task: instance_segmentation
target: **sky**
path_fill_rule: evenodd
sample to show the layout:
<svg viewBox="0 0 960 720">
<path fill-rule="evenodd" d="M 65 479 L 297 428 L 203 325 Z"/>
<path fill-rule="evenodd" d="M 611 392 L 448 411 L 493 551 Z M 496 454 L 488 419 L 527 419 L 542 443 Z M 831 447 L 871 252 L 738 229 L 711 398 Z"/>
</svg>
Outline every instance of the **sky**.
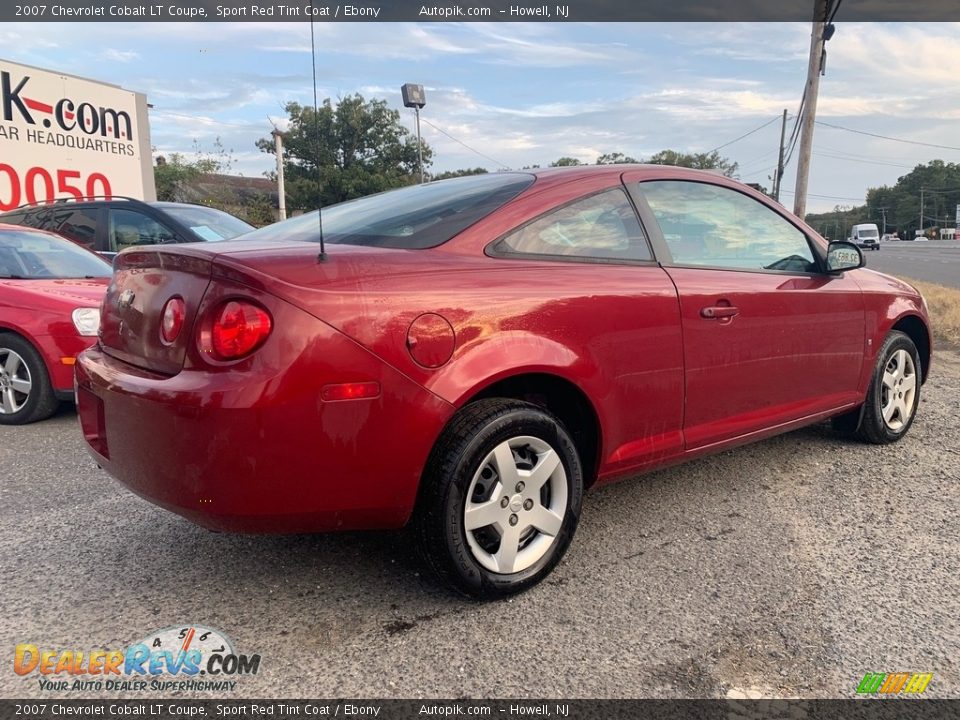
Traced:
<svg viewBox="0 0 960 720">
<path fill-rule="evenodd" d="M 768 186 L 776 163 L 782 110 L 796 114 L 806 78 L 810 25 L 806 23 L 597 23 L 315 23 L 319 100 L 356 94 L 385 100 L 401 111 L 402 122 L 413 130 L 413 111 L 402 107 L 399 87 L 406 82 L 424 84 L 428 102 L 422 113 L 422 137 L 434 150 L 433 172 L 480 166 L 492 170 L 547 164 L 565 155 L 591 163 L 602 153 L 621 152 L 641 159 L 667 148 L 685 152 L 718 151 L 740 165 L 739 179 Z M 0 53 L 5 59 L 113 83 L 148 95 L 152 144 L 156 154 L 212 152 L 217 137 L 233 157 L 232 173 L 258 177 L 274 167 L 273 156 L 256 149 L 255 140 L 268 136 L 274 122 L 283 129 L 285 102 L 313 103 L 309 23 L 7 23 L 0 26 Z M 960 23 L 913 24 L 845 23 L 838 17 L 836 34 L 828 44 L 827 74 L 821 78 L 817 120 L 857 130 L 922 143 L 960 147 Z M 863 203 L 867 188 L 893 183 L 918 164 L 937 159 L 960 163 L 960 151 L 886 140 L 820 125 L 816 126 L 807 212 Z M 792 207 L 796 154 L 783 178 L 783 203 Z"/>
</svg>

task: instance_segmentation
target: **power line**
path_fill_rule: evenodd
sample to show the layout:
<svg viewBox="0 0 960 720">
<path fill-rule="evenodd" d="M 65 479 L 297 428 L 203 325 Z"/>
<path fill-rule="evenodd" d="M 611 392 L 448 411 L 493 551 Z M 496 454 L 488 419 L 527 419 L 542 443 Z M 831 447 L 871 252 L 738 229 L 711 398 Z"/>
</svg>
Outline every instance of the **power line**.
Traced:
<svg viewBox="0 0 960 720">
<path fill-rule="evenodd" d="M 446 132 L 425 118 L 421 118 L 421 121 L 425 123 L 445 136 L 461 145 L 469 150 L 503 168 L 509 170 L 511 167 L 477 150 L 469 145 Z"/>
<path fill-rule="evenodd" d="M 843 0 L 836 0 L 836 1 L 826 21 L 827 25 L 828 24 L 832 23 Z"/>
<path fill-rule="evenodd" d="M 839 196 L 824 195 L 811 193 L 807 193 L 808 196 L 824 199 L 847 200 L 862 202 L 866 199 L 861 197 Z M 795 194 L 793 190 L 781 190 L 781 192 L 788 194 Z"/>
<path fill-rule="evenodd" d="M 723 148 L 733 144 L 751 135 L 768 126 L 774 122 L 780 119 L 779 114 L 768 121 L 744 134 L 713 149 L 707 152 L 708 155 L 718 151 Z"/>
<path fill-rule="evenodd" d="M 801 123 L 805 107 L 807 96 L 807 90 L 805 86 L 796 117 L 794 126 L 791 132 L 790 138 L 787 142 L 789 149 L 784 160 L 783 167 L 786 168 L 792 159 L 793 154 L 800 135 Z"/>
<path fill-rule="evenodd" d="M 815 121 L 816 124 L 853 133 L 902 143 L 956 151 L 960 151 L 960 147 L 937 144 L 888 136 L 841 126 L 821 121 Z"/>
<path fill-rule="evenodd" d="M 872 160 L 846 156 L 829 153 L 814 151 L 812 154 L 819 157 L 823 157 L 851 162 L 893 167 L 908 169 L 910 169 L 914 166 Z"/>
</svg>

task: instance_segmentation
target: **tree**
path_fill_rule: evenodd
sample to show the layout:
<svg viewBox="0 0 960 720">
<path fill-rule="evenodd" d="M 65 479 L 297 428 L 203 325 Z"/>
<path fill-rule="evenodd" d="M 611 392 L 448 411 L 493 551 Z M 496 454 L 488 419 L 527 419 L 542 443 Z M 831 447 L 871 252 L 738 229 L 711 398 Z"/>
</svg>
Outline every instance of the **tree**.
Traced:
<svg viewBox="0 0 960 720">
<path fill-rule="evenodd" d="M 458 177 L 485 174 L 489 173 L 487 169 L 480 167 L 475 168 L 461 169 L 443 172 L 430 176 L 430 180 L 440 180 Z"/>
<path fill-rule="evenodd" d="M 882 228 L 885 216 L 887 233 L 898 232 L 901 238 L 912 238 L 916 230 L 920 228 L 921 194 L 924 220 L 923 228 L 940 227 L 945 224 L 952 225 L 956 207 L 960 202 L 960 164 L 935 160 L 919 165 L 899 178 L 894 186 L 884 186 L 867 189 L 865 205 L 849 208 L 835 208 L 834 212 L 808 215 L 807 221 L 817 229 L 829 228 L 833 237 L 834 228 L 847 228 L 858 223 L 875 223 Z"/>
<path fill-rule="evenodd" d="M 175 201 L 178 197 L 178 189 L 181 184 L 189 182 L 200 175 L 202 171 L 198 169 L 194 163 L 188 162 L 181 153 L 172 153 L 168 158 L 162 155 L 157 157 L 154 171 L 157 199 L 163 201 Z"/>
<path fill-rule="evenodd" d="M 567 156 L 564 156 L 555 161 L 550 163 L 550 167 L 559 167 L 580 166 L 584 164 L 579 160 L 575 158 Z"/>
<path fill-rule="evenodd" d="M 668 149 L 659 152 L 649 158 L 646 162 L 653 164 L 669 165 L 708 170 L 720 170 L 726 177 L 734 177 L 738 168 L 738 163 L 732 162 L 727 158 L 721 156 L 716 150 L 709 153 L 684 153 Z"/>
<path fill-rule="evenodd" d="M 365 100 L 359 93 L 339 100 L 335 106 L 328 97 L 315 113 L 313 108 L 290 102 L 285 106 L 289 117 L 289 129 L 283 134 L 285 179 L 288 207 L 303 209 L 315 209 L 319 201 L 323 206 L 415 183 L 419 180 L 417 141 L 401 123 L 399 111 L 390 109 L 384 100 Z M 259 139 L 256 144 L 263 152 L 276 153 L 273 137 Z M 432 150 L 424 143 L 422 149 L 424 167 L 430 167 Z"/>
<path fill-rule="evenodd" d="M 602 154 L 597 159 L 595 164 L 599 165 L 628 164 L 640 162 L 637 159 L 627 156 L 620 152 L 613 152 L 615 153 Z"/>
<path fill-rule="evenodd" d="M 228 173 L 233 164 L 232 150 L 225 149 L 219 136 L 214 140 L 212 153 L 205 151 L 196 139 L 193 143 L 195 160 L 187 160 L 186 156 L 180 153 L 171 153 L 169 157 L 158 154 L 154 168 L 154 176 L 158 201 L 180 201 L 180 187 L 196 180 L 204 173 Z"/>
</svg>

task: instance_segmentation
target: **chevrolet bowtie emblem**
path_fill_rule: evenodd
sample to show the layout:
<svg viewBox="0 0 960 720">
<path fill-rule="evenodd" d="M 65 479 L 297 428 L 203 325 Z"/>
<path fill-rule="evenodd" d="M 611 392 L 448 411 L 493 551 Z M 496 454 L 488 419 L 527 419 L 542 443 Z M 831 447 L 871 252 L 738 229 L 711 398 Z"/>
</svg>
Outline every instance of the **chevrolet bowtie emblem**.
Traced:
<svg viewBox="0 0 960 720">
<path fill-rule="evenodd" d="M 135 293 L 131 290 L 127 289 L 120 294 L 117 303 L 119 309 L 122 310 L 126 309 L 130 307 L 135 297 Z"/>
</svg>

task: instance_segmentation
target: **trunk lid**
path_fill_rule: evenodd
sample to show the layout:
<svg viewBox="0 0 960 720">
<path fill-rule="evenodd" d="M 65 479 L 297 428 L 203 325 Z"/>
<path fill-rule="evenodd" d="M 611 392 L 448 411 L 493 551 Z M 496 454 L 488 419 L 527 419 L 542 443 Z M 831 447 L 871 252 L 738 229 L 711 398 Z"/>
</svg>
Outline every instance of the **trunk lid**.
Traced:
<svg viewBox="0 0 960 720">
<path fill-rule="evenodd" d="M 174 375 L 182 369 L 188 346 L 193 340 L 197 312 L 210 281 L 212 264 L 209 256 L 181 248 L 174 250 L 159 249 L 120 253 L 116 259 L 113 277 L 103 301 L 99 339 L 104 352 L 124 362 L 165 375 Z M 160 327 L 163 309 L 169 299 L 178 296 L 185 301 L 186 317 L 180 333 L 171 344 L 161 340 Z"/>
</svg>

